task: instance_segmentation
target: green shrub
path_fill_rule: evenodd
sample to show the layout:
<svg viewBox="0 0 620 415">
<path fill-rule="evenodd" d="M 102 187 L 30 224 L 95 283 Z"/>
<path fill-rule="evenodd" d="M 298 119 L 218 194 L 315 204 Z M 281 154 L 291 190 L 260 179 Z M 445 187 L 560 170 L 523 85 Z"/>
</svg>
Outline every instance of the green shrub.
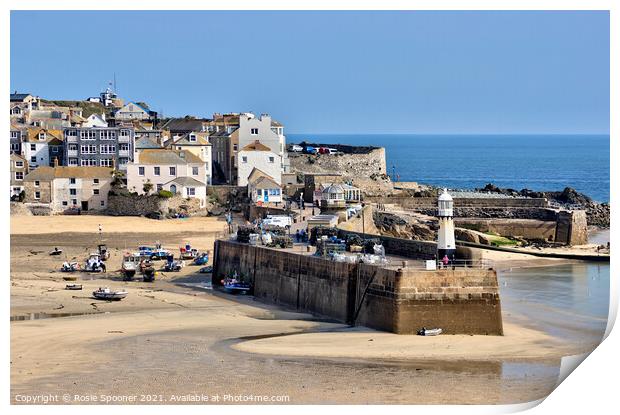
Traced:
<svg viewBox="0 0 620 415">
<path fill-rule="evenodd" d="M 167 190 L 162 190 L 164 189 L 157 191 L 157 195 L 162 198 L 171 198 L 173 195 L 173 193 Z"/>
</svg>

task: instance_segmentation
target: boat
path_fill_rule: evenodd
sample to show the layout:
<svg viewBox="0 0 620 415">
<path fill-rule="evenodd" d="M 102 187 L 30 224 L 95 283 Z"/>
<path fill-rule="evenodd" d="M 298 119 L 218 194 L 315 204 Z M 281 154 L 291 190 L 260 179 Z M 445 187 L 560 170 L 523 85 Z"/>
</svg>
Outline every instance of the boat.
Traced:
<svg viewBox="0 0 620 415">
<path fill-rule="evenodd" d="M 75 262 L 70 262 L 65 261 L 62 265 L 60 271 L 63 272 L 72 272 L 79 271 L 80 267 L 79 263 Z M 67 278 L 69 277 L 64 277 Z"/>
<path fill-rule="evenodd" d="M 61 252 L 64 252 L 56 247 L 51 252 L 50 250 L 49 255 L 53 256 L 57 256 L 63 253 Z"/>
<path fill-rule="evenodd" d="M 246 294 L 250 292 L 252 288 L 251 284 L 246 282 L 241 281 L 234 277 L 232 278 L 227 278 L 222 281 L 223 286 L 225 291 L 232 294 Z"/>
<path fill-rule="evenodd" d="M 82 284 L 66 284 L 65 289 L 68 290 L 82 290 Z"/>
<path fill-rule="evenodd" d="M 63 277 L 63 280 L 68 281 L 76 281 L 77 279 L 77 277 L 73 276 L 67 276 Z"/>
<path fill-rule="evenodd" d="M 122 263 L 121 267 L 121 271 L 124 280 L 131 280 L 139 268 L 143 260 L 147 259 L 151 256 L 146 256 L 141 252 L 139 253 L 128 253 L 124 254 Z"/>
<path fill-rule="evenodd" d="M 113 300 L 117 301 L 125 298 L 128 294 L 128 292 L 123 290 L 116 291 L 112 291 L 110 288 L 106 287 L 107 288 L 100 288 L 92 293 L 94 298 L 98 299 L 111 301 Z"/>
<path fill-rule="evenodd" d="M 417 334 L 423 336 L 436 336 L 442 334 L 443 330 L 439 328 L 428 329 L 424 327 L 420 330 L 418 330 Z"/>
<path fill-rule="evenodd" d="M 194 264 L 197 265 L 205 265 L 208 263 L 209 257 L 208 253 L 200 253 L 194 260 Z"/>
</svg>

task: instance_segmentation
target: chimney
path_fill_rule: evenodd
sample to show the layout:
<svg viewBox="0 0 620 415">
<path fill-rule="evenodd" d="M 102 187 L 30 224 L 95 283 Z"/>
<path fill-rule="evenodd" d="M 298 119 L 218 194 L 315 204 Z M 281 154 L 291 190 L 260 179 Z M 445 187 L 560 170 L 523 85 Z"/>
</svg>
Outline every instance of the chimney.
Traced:
<svg viewBox="0 0 620 415">
<path fill-rule="evenodd" d="M 57 157 L 55 157 L 54 160 L 54 166 L 55 168 L 59 166 L 59 162 Z"/>
</svg>

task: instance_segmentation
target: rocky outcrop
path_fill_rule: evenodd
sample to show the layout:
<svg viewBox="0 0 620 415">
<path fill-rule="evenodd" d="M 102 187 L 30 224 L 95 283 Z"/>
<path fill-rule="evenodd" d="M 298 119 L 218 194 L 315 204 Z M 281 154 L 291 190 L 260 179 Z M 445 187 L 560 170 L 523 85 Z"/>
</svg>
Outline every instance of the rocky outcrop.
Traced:
<svg viewBox="0 0 620 415">
<path fill-rule="evenodd" d="M 436 239 L 436 224 L 420 221 L 408 216 L 398 215 L 391 213 L 379 211 L 373 211 L 373 220 L 381 235 L 385 235 L 398 238 L 422 241 L 432 241 Z"/>
</svg>

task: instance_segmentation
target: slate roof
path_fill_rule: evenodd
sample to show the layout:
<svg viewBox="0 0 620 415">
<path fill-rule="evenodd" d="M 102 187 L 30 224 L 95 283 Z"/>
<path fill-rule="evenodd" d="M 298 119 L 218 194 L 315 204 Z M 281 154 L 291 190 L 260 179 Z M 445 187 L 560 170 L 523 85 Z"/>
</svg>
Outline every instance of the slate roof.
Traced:
<svg viewBox="0 0 620 415">
<path fill-rule="evenodd" d="M 11 93 L 10 96 L 10 101 L 13 102 L 21 102 L 26 98 L 32 94 L 26 93 Z"/>
<path fill-rule="evenodd" d="M 31 172 L 23 178 L 26 181 L 32 181 L 36 180 L 45 181 L 49 181 L 58 178 L 111 178 L 113 169 L 105 167 L 92 167 L 80 166 L 76 167 L 62 166 L 56 167 L 42 166 Z"/>
<path fill-rule="evenodd" d="M 160 145 L 147 137 L 142 137 L 135 140 L 135 147 L 137 150 L 152 149 L 157 149 L 162 148 Z"/>
<path fill-rule="evenodd" d="M 159 165 L 157 164 L 166 165 L 193 164 L 205 164 L 202 160 L 191 152 L 183 150 L 179 151 L 166 149 L 146 149 L 138 153 L 138 160 L 135 164 Z"/>
<path fill-rule="evenodd" d="M 275 182 L 271 177 L 267 176 L 259 176 L 256 180 L 252 182 L 252 186 L 256 188 L 265 189 L 269 189 L 280 188 L 280 185 Z"/>
<path fill-rule="evenodd" d="M 167 141 L 167 145 L 171 144 L 180 145 L 196 145 L 194 146 L 210 145 L 208 138 L 209 134 L 206 132 L 189 132 L 176 139 L 176 141 L 168 142 Z M 196 141 L 190 141 L 190 135 L 194 133 L 196 137 Z"/>
<path fill-rule="evenodd" d="M 171 131 L 201 131 L 203 127 L 203 123 L 206 120 L 191 118 L 174 118 L 167 121 L 160 129 L 167 129 Z"/>
<path fill-rule="evenodd" d="M 191 177 L 178 177 L 166 183 L 166 185 L 170 183 L 176 183 L 182 186 L 206 186 L 205 183 L 199 181 Z"/>
</svg>

